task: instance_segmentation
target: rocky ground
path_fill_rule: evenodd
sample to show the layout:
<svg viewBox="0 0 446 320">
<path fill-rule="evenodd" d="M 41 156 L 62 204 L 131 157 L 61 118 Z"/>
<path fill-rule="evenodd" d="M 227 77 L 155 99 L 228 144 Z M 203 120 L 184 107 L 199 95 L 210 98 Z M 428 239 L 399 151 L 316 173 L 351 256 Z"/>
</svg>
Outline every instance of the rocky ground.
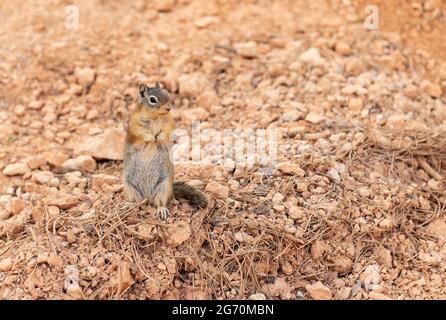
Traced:
<svg viewBox="0 0 446 320">
<path fill-rule="evenodd" d="M 264 299 L 446 299 L 446 235 L 444 179 L 446 172 L 446 70 L 444 41 L 446 2 L 441 0 L 409 1 L 192 1 L 188 0 L 144 1 L 73 1 L 79 9 L 79 29 L 67 30 L 65 7 L 72 2 L 60 0 L 32 1 L 19 0 L 0 3 L 0 299 L 201 299 Z M 148 204 L 133 205 L 124 201 L 121 179 L 122 142 L 129 113 L 135 106 L 135 89 L 138 81 L 152 82 L 158 78 L 174 98 L 174 115 L 178 127 L 191 131 L 191 122 L 198 119 L 204 127 L 217 129 L 272 128 L 279 130 L 278 164 L 272 172 L 241 162 L 230 165 L 182 163 L 176 166 L 176 178 L 190 182 L 205 191 L 210 203 L 208 208 L 197 211 L 181 200 L 170 203 L 171 217 L 165 222 L 158 221 Z M 364 6 L 375 3 L 380 9 L 380 30 L 364 29 Z"/>
</svg>

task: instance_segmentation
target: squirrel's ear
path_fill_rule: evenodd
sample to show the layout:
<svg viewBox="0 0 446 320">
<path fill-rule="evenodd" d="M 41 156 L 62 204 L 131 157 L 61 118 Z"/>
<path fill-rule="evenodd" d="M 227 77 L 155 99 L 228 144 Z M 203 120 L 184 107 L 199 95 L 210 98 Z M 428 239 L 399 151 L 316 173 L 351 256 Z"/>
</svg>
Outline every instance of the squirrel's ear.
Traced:
<svg viewBox="0 0 446 320">
<path fill-rule="evenodd" d="M 147 87 L 144 83 L 139 83 L 138 86 L 138 92 L 141 97 L 143 96 L 145 91 L 146 91 Z"/>
<path fill-rule="evenodd" d="M 156 86 L 154 87 L 159 89 L 160 88 L 160 84 L 159 81 L 156 81 L 155 85 Z"/>
</svg>

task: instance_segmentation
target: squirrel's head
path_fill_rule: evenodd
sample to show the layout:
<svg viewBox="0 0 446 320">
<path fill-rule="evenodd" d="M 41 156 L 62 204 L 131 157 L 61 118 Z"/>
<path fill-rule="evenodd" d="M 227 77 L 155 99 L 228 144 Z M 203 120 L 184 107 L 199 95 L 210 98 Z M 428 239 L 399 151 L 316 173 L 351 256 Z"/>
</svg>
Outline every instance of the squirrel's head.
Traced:
<svg viewBox="0 0 446 320">
<path fill-rule="evenodd" d="M 150 87 L 143 83 L 139 83 L 138 88 L 138 94 L 140 101 L 143 106 L 151 109 L 155 111 L 163 111 L 167 113 L 170 109 L 170 98 L 169 93 L 165 90 L 161 88 L 159 82 L 157 81 L 154 87 Z"/>
</svg>

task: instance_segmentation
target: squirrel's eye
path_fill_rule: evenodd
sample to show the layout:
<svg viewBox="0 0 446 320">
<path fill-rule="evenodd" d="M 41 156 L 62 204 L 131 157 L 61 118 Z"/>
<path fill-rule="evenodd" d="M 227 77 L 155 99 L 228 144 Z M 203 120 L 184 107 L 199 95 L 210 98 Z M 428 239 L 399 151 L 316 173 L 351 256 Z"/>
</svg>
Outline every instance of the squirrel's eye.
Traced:
<svg viewBox="0 0 446 320">
<path fill-rule="evenodd" d="M 158 100 L 156 96 L 151 95 L 150 97 L 149 95 L 149 103 L 152 105 L 156 105 L 158 102 Z"/>
</svg>

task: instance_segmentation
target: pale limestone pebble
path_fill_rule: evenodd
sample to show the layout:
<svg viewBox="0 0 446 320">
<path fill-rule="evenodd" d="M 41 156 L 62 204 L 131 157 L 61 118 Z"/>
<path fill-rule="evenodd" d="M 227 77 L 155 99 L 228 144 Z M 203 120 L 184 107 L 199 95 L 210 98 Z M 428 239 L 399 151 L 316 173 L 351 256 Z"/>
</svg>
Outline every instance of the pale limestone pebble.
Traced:
<svg viewBox="0 0 446 320">
<path fill-rule="evenodd" d="M 289 161 L 285 161 L 287 162 L 282 162 L 278 164 L 277 164 L 276 168 L 282 172 L 286 174 L 290 174 L 295 175 L 299 177 L 303 177 L 305 175 L 305 171 L 298 165 Z"/>
<path fill-rule="evenodd" d="M 327 174 L 331 179 L 337 183 L 339 183 L 341 180 L 341 178 L 338 171 L 333 167 L 327 172 Z"/>
<path fill-rule="evenodd" d="M 328 248 L 327 244 L 325 244 L 325 242 L 321 240 L 317 240 L 315 241 L 314 241 L 310 248 L 310 253 L 313 259 L 318 259 L 320 258 L 327 252 Z"/>
<path fill-rule="evenodd" d="M 334 270 L 338 272 L 343 273 L 351 271 L 353 266 L 353 262 L 349 257 L 345 256 L 341 256 L 333 259 L 333 264 L 332 266 Z"/>
<path fill-rule="evenodd" d="M 194 21 L 194 24 L 197 28 L 202 29 L 207 27 L 219 21 L 219 18 L 215 16 L 213 16 L 209 15 L 211 16 L 206 16 Z"/>
<path fill-rule="evenodd" d="M 266 296 L 264 294 L 260 293 L 256 293 L 251 295 L 248 297 L 248 300 L 266 300 Z"/>
<path fill-rule="evenodd" d="M 176 247 L 182 244 L 187 241 L 190 237 L 191 236 L 191 232 L 190 225 L 187 223 L 183 221 L 179 221 L 175 222 L 166 229 L 166 243 L 171 247 Z"/>
<path fill-rule="evenodd" d="M 63 168 L 68 170 L 77 171 L 82 171 L 91 172 L 95 171 L 96 167 L 96 161 L 91 156 L 87 155 L 82 155 L 73 159 L 69 159 L 65 161 L 62 165 Z"/>
<path fill-rule="evenodd" d="M 345 42 L 341 41 L 337 41 L 335 45 L 335 51 L 340 54 L 344 56 L 347 56 L 351 54 L 352 52 L 352 50 L 349 44 Z"/>
<path fill-rule="evenodd" d="M 319 50 L 315 48 L 310 48 L 300 54 L 299 56 L 299 60 L 304 63 L 314 64 L 315 65 L 319 65 L 323 63 L 325 61 L 324 60 L 320 55 Z"/>
<path fill-rule="evenodd" d="M 293 274 L 295 270 L 291 264 L 290 262 L 286 261 L 281 264 L 281 269 L 284 273 L 285 275 L 289 276 Z"/>
<path fill-rule="evenodd" d="M 90 129 L 89 127 L 88 134 L 94 136 L 92 135 L 96 135 L 101 133 L 104 131 L 100 128 L 96 127 L 91 127 Z"/>
<path fill-rule="evenodd" d="M 87 67 L 76 67 L 74 71 L 74 74 L 78 83 L 83 86 L 90 86 L 94 81 L 96 77 L 96 72 L 93 68 Z"/>
<path fill-rule="evenodd" d="M 313 124 L 318 124 L 325 120 L 325 116 L 321 114 L 318 112 L 311 111 L 306 115 L 305 120 Z"/>
<path fill-rule="evenodd" d="M 427 231 L 431 234 L 440 238 L 446 239 L 446 220 L 444 217 L 440 217 L 435 219 L 427 226 Z"/>
<path fill-rule="evenodd" d="M 153 3 L 154 9 L 160 12 L 169 12 L 173 10 L 175 6 L 176 0 L 164 0 L 162 1 L 158 1 Z"/>
<path fill-rule="evenodd" d="M 288 216 L 292 219 L 299 220 L 303 218 L 304 217 L 304 213 L 302 209 L 302 208 L 292 205 L 288 210 Z"/>
<path fill-rule="evenodd" d="M 12 270 L 13 264 L 12 258 L 10 257 L 6 257 L 8 258 L 4 258 L 0 259 L 0 272 L 7 272 L 11 270 Z"/>
<path fill-rule="evenodd" d="M 42 207 L 40 206 L 33 206 L 30 210 L 30 216 L 33 221 L 38 222 L 44 215 L 44 211 Z"/>
<path fill-rule="evenodd" d="M 13 197 L 6 203 L 5 208 L 11 215 L 16 215 L 20 213 L 21 213 L 25 206 L 25 202 L 19 198 L 17 197 Z"/>
<path fill-rule="evenodd" d="M 419 253 L 418 258 L 422 261 L 430 265 L 435 265 L 439 264 L 442 260 L 442 259 L 441 255 L 437 252 L 436 251 L 424 252 L 423 251 Z"/>
<path fill-rule="evenodd" d="M 30 103 L 29 102 L 28 108 L 35 110 L 39 110 L 44 106 L 45 102 L 43 101 L 42 101 L 35 100 Z"/>
<path fill-rule="evenodd" d="M 393 300 L 393 299 L 386 295 L 382 293 L 374 291 L 372 291 L 368 294 L 368 298 L 372 300 Z"/>
<path fill-rule="evenodd" d="M 440 85 L 432 82 L 428 80 L 423 80 L 420 84 L 420 88 L 422 91 L 435 98 L 439 98 L 442 94 L 442 89 Z"/>
<path fill-rule="evenodd" d="M 53 253 L 51 253 L 46 260 L 46 261 L 48 264 L 48 265 L 56 267 L 62 267 L 64 263 L 63 264 L 63 260 L 60 256 Z"/>
<path fill-rule="evenodd" d="M 0 221 L 0 236 L 16 234 L 22 231 L 26 223 L 29 219 L 30 218 L 29 211 L 25 210 L 22 211 L 22 212 L 16 215 L 14 215 L 6 220 L 2 221 Z"/>
<path fill-rule="evenodd" d="M 342 287 L 344 288 L 340 288 L 336 293 L 335 292 L 334 299 L 339 300 L 344 300 L 349 298 L 351 293 L 352 289 L 351 287 Z"/>
<path fill-rule="evenodd" d="M 11 213 L 9 213 L 6 209 L 0 208 L 0 221 L 5 220 L 7 220 L 9 217 L 10 219 Z"/>
<path fill-rule="evenodd" d="M 284 300 L 288 300 L 292 298 L 291 289 L 290 285 L 288 283 L 285 279 L 281 277 L 277 277 L 274 282 L 275 283 L 265 283 L 262 287 L 262 292 L 264 292 L 267 296 L 272 298 L 275 297 L 279 297 Z"/>
<path fill-rule="evenodd" d="M 120 290 L 117 292 L 122 292 L 135 283 L 135 279 L 133 277 L 131 273 L 131 265 L 129 262 L 125 261 L 126 262 L 121 262 L 118 266 L 114 276 L 111 278 L 108 284 L 111 291 Z"/>
<path fill-rule="evenodd" d="M 366 267 L 366 268 L 361 274 L 359 278 L 363 287 L 366 289 L 369 289 L 371 285 L 375 284 L 379 284 L 381 281 L 380 269 L 378 265 L 370 265 Z"/>
<path fill-rule="evenodd" d="M 317 300 L 331 300 L 332 298 L 332 294 L 331 290 L 320 281 L 315 282 L 317 283 L 305 285 L 305 288 L 309 294 L 312 299 Z"/>
<path fill-rule="evenodd" d="M 210 181 L 206 186 L 205 191 L 206 191 L 210 193 L 217 198 L 221 199 L 225 199 L 228 198 L 229 194 L 229 188 L 217 182 L 213 181 Z"/>
<path fill-rule="evenodd" d="M 179 90 L 180 94 L 189 97 L 194 98 L 198 96 L 212 86 L 208 78 L 204 74 L 200 73 L 194 73 L 192 74 L 183 74 L 179 77 L 178 81 L 180 85 L 179 86 Z"/>
<path fill-rule="evenodd" d="M 43 156 L 30 156 L 26 161 L 26 163 L 31 170 L 34 170 L 42 167 L 46 165 L 47 163 L 47 162 Z"/>
<path fill-rule="evenodd" d="M 74 153 L 78 155 L 88 155 L 97 159 L 123 160 L 123 149 L 126 133 L 123 128 L 112 128 L 105 129 L 104 133 L 89 137 L 85 141 L 75 148 Z"/>
<path fill-rule="evenodd" d="M 253 237 L 244 232 L 236 232 L 234 235 L 234 239 L 238 241 L 239 242 L 249 242 L 248 239 Z"/>
<path fill-rule="evenodd" d="M 40 184 L 49 185 L 53 178 L 54 178 L 54 174 L 50 171 L 36 171 L 32 173 L 32 181 L 40 183 Z"/>
<path fill-rule="evenodd" d="M 62 210 L 67 210 L 77 205 L 80 201 L 78 197 L 61 192 L 56 193 L 58 194 L 50 195 L 48 196 L 45 201 L 48 206 L 54 206 Z"/>
<path fill-rule="evenodd" d="M 296 110 L 286 110 L 282 115 L 282 120 L 285 122 L 293 122 L 303 118 L 304 114 L 303 112 Z"/>
<path fill-rule="evenodd" d="M 246 58 L 255 58 L 259 56 L 259 53 L 257 43 L 253 41 L 249 41 L 251 42 L 237 43 L 234 46 L 234 47 L 237 53 L 243 57 Z"/>
<path fill-rule="evenodd" d="M 55 217 L 59 215 L 60 214 L 60 210 L 59 207 L 51 205 L 49 205 L 49 207 L 48 205 L 46 209 L 47 211 L 49 216 L 51 217 Z"/>
<path fill-rule="evenodd" d="M 64 162 L 69 158 L 67 154 L 61 151 L 49 151 L 43 153 L 43 156 L 47 163 L 48 163 L 56 167 L 61 167 Z"/>
<path fill-rule="evenodd" d="M 273 204 L 282 204 L 284 198 L 285 198 L 281 193 L 277 192 L 278 193 L 275 193 L 271 200 L 272 200 Z"/>
<path fill-rule="evenodd" d="M 378 248 L 378 253 L 379 257 L 378 258 L 378 262 L 382 265 L 388 268 L 391 268 L 392 266 L 392 257 L 391 252 L 390 250 L 383 247 L 379 247 L 381 248 Z"/>
<path fill-rule="evenodd" d="M 6 166 L 3 170 L 3 174 L 7 176 L 22 175 L 26 174 L 26 173 L 30 172 L 30 168 L 28 167 L 26 163 L 22 163 L 18 162 L 20 163 L 13 163 Z"/>
<path fill-rule="evenodd" d="M 204 121 L 208 119 L 209 114 L 207 110 L 202 107 L 195 107 L 197 108 L 193 108 L 182 110 L 181 115 L 182 121 L 188 122 L 197 121 Z"/>
</svg>

